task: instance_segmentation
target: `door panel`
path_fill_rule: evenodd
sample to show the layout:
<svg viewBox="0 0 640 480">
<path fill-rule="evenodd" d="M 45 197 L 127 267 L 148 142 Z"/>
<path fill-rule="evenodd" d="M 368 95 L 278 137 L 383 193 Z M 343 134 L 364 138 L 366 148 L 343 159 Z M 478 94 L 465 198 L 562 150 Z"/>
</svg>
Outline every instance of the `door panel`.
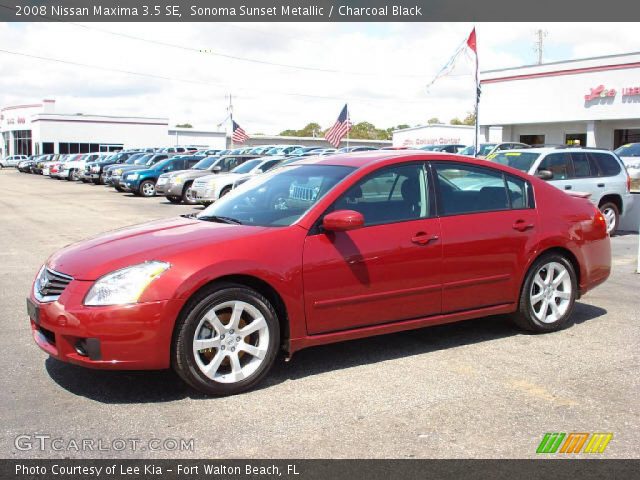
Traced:
<svg viewBox="0 0 640 480">
<path fill-rule="evenodd" d="M 439 219 L 434 218 L 367 227 L 347 232 L 329 232 L 307 237 L 304 248 L 303 271 L 307 327 L 310 334 L 315 334 L 426 316 L 441 313 L 441 288 L 440 279 L 442 247 L 439 239 L 440 233 Z M 420 233 L 436 237 L 424 244 L 413 237 L 420 237 Z"/>
<path fill-rule="evenodd" d="M 537 222 L 536 210 L 530 209 L 522 210 L 510 210 L 445 217 L 441 218 L 443 245 L 443 287 L 442 310 L 445 313 L 515 302 L 519 293 L 522 265 L 526 265 L 527 253 L 534 246 Z"/>
</svg>

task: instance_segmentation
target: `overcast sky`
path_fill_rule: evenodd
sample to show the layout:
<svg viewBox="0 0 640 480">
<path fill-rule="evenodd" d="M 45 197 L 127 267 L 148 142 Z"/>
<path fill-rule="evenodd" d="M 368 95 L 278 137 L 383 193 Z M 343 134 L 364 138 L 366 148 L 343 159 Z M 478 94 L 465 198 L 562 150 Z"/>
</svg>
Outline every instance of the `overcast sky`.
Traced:
<svg viewBox="0 0 640 480">
<path fill-rule="evenodd" d="M 382 128 L 404 123 L 416 126 L 435 116 L 446 122 L 455 116 L 462 117 L 473 108 L 473 80 L 470 65 L 461 64 L 450 77 L 439 80 L 427 93 L 425 87 L 469 33 L 473 25 L 464 23 L 270 23 L 192 23 L 168 24 L 102 23 L 80 24 L 44 23 L 22 24 L 0 24 L 0 49 L 29 55 L 104 67 L 107 71 L 0 52 L 0 106 L 7 106 L 55 98 L 57 112 L 160 117 L 169 117 L 171 125 L 188 122 L 198 128 L 213 129 L 225 118 L 226 94 L 233 93 L 234 117 L 249 133 L 275 134 L 287 128 L 301 128 L 312 120 L 327 128 L 334 122 L 343 104 L 348 101 L 353 122 L 368 121 Z M 535 63 L 535 30 L 546 30 L 544 61 L 552 61 L 640 51 L 639 23 L 592 24 L 488 23 L 476 24 L 481 71 Z M 226 56 L 242 57 L 259 61 L 304 67 L 299 69 L 233 59 Z M 224 56 L 197 52 L 203 48 Z M 109 68 L 134 73 L 113 72 Z"/>
</svg>

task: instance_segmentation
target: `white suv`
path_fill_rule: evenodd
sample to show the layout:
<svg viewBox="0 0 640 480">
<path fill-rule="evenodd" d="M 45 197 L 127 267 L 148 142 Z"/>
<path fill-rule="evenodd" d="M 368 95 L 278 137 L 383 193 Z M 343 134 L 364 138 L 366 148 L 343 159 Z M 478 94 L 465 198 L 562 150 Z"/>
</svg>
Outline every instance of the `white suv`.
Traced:
<svg viewBox="0 0 640 480">
<path fill-rule="evenodd" d="M 7 167 L 17 167 L 18 163 L 20 163 L 20 162 L 28 159 L 28 156 L 24 155 L 14 155 L 1 159 L 0 160 L 0 168 Z"/>
<path fill-rule="evenodd" d="M 608 232 L 612 234 L 619 225 L 620 216 L 629 209 L 632 199 L 630 192 L 630 178 L 623 163 L 615 154 L 608 150 L 576 147 L 544 147 L 512 150 L 499 152 L 490 155 L 487 160 L 510 166 L 543 179 L 560 189 L 569 191 L 589 193 L 591 201 L 599 208 L 606 220 Z"/>
</svg>

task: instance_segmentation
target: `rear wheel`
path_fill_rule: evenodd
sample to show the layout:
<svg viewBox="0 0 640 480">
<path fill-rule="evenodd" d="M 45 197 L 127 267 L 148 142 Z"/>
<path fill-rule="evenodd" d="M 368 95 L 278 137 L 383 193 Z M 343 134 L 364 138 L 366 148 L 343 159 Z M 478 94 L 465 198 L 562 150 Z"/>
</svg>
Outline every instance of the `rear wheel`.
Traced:
<svg viewBox="0 0 640 480">
<path fill-rule="evenodd" d="M 570 261 L 565 257 L 559 254 L 550 253 L 543 255 L 535 261 L 527 273 L 519 301 L 519 309 L 513 316 L 514 322 L 523 329 L 539 333 L 555 331 L 565 327 L 569 322 L 575 301 L 578 287 L 576 274 Z"/>
<path fill-rule="evenodd" d="M 255 290 L 237 284 L 223 283 L 204 291 L 191 301 L 183 318 L 179 319 L 175 328 L 172 357 L 173 367 L 181 378 L 196 389 L 211 395 L 231 395 L 250 389 L 263 379 L 274 363 L 280 343 L 279 325 L 275 311 L 269 301 Z"/>
<path fill-rule="evenodd" d="M 73 181 L 77 181 L 79 178 L 79 173 L 77 169 L 72 169 L 70 173 L 69 174 L 68 180 Z"/>
<path fill-rule="evenodd" d="M 610 202 L 602 204 L 599 208 L 601 212 L 605 219 L 607 227 L 607 232 L 611 235 L 615 232 L 618 226 L 619 222 L 619 210 L 616 204 Z"/>
<path fill-rule="evenodd" d="M 139 194 L 144 197 L 151 197 L 155 196 L 155 184 L 156 183 L 151 180 L 144 180 L 140 185 L 138 191 Z"/>
</svg>

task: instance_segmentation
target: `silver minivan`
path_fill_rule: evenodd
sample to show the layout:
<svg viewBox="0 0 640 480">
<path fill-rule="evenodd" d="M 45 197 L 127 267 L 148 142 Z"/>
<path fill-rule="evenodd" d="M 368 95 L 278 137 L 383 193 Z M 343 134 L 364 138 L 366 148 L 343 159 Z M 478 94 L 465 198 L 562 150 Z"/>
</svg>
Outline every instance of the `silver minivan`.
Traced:
<svg viewBox="0 0 640 480">
<path fill-rule="evenodd" d="M 590 193 L 590 199 L 601 211 L 607 223 L 608 232 L 612 234 L 618 227 L 621 215 L 629 209 L 633 198 L 630 192 L 630 178 L 623 163 L 613 152 L 602 149 L 560 146 L 556 147 L 530 148 L 497 152 L 486 158 L 488 160 L 507 165 L 543 179 L 560 189 L 567 191 Z"/>
</svg>

